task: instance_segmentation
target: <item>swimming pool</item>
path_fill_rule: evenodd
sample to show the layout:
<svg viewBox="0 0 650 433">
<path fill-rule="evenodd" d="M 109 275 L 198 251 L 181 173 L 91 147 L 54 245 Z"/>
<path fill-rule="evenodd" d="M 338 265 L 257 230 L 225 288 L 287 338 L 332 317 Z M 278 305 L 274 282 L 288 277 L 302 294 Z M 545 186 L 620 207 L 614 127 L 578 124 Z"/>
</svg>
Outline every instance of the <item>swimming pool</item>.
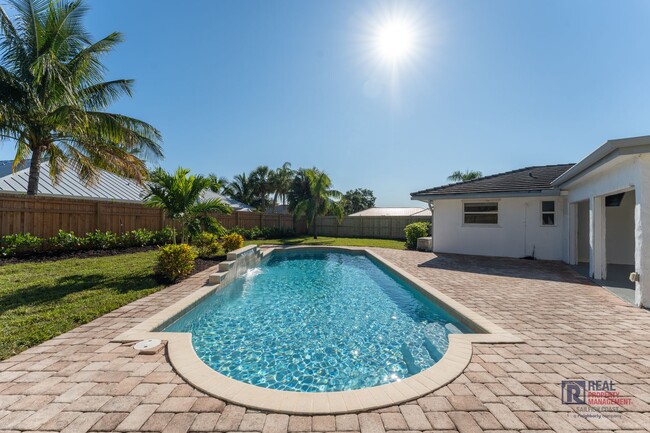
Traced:
<svg viewBox="0 0 650 433">
<path fill-rule="evenodd" d="M 192 334 L 192 344 L 198 357 L 212 369 L 235 380 L 261 387 L 284 391 L 315 392 L 347 391 L 398 382 L 433 366 L 443 357 L 449 347 L 449 334 L 465 334 L 473 332 L 458 319 L 379 262 L 360 252 L 340 250 L 297 249 L 284 251 L 275 251 L 258 265 L 200 302 L 165 328 L 165 332 L 187 332 Z"/>
</svg>

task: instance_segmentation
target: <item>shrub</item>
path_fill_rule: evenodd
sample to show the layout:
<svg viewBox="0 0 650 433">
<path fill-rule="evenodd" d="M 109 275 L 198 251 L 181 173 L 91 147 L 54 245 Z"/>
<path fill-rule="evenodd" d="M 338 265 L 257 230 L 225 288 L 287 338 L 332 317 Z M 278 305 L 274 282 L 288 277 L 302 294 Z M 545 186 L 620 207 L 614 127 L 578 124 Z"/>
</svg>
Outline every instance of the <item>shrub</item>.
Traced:
<svg viewBox="0 0 650 433">
<path fill-rule="evenodd" d="M 87 234 L 85 240 L 85 245 L 90 249 L 110 249 L 114 248 L 118 246 L 118 238 L 116 234 L 109 231 L 103 232 L 98 229 L 93 232 Z"/>
<path fill-rule="evenodd" d="M 194 264 L 197 254 L 194 248 L 186 244 L 172 244 L 160 247 L 160 251 L 157 259 L 156 272 L 158 275 L 171 282 L 176 281 L 181 278 L 187 277 L 191 273 L 194 268 Z"/>
<path fill-rule="evenodd" d="M 192 237 L 192 241 L 193 245 L 197 248 L 198 252 L 198 256 L 202 258 L 211 258 L 218 255 L 221 247 L 217 236 L 211 233 L 203 232 L 199 234 Z"/>
<path fill-rule="evenodd" d="M 154 232 L 152 240 L 152 244 L 159 246 L 169 244 L 174 242 L 174 231 L 171 227 L 167 226 L 161 230 Z"/>
<path fill-rule="evenodd" d="M 244 240 L 242 236 L 236 233 L 232 233 L 227 235 L 223 238 L 223 242 L 222 244 L 224 249 L 226 253 L 243 247 Z"/>
<path fill-rule="evenodd" d="M 119 241 L 120 246 L 127 247 L 141 247 L 151 245 L 153 245 L 156 232 L 151 231 L 146 229 L 138 229 L 127 232 L 120 236 Z"/>
<path fill-rule="evenodd" d="M 74 232 L 67 232 L 63 230 L 59 230 L 56 235 L 47 239 L 47 248 L 51 251 L 61 252 L 64 251 L 71 251 L 80 249 L 85 245 L 85 240 L 83 237 L 79 237 L 74 234 Z"/>
<path fill-rule="evenodd" d="M 406 244 L 408 249 L 415 249 L 417 245 L 417 239 L 420 237 L 424 237 L 429 235 L 431 224 L 427 222 L 418 222 L 409 224 L 404 229 L 406 237 Z"/>
<path fill-rule="evenodd" d="M 7 235 L 0 238 L 0 255 L 7 257 L 19 256 L 32 254 L 40 251 L 43 244 L 43 239 L 32 235 L 29 233 L 19 233 L 21 234 Z"/>
</svg>

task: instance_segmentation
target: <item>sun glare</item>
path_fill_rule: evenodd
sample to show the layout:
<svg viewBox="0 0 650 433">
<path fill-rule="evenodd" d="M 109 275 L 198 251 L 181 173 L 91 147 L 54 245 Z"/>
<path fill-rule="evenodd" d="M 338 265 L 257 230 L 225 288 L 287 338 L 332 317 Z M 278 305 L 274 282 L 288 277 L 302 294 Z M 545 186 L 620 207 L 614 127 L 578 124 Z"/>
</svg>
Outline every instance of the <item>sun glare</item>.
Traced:
<svg viewBox="0 0 650 433">
<path fill-rule="evenodd" d="M 412 25 L 404 19 L 393 18 L 378 26 L 376 37 L 376 48 L 380 58 L 384 61 L 392 63 L 398 63 L 410 57 L 413 53 L 415 46 L 415 31 Z"/>
</svg>

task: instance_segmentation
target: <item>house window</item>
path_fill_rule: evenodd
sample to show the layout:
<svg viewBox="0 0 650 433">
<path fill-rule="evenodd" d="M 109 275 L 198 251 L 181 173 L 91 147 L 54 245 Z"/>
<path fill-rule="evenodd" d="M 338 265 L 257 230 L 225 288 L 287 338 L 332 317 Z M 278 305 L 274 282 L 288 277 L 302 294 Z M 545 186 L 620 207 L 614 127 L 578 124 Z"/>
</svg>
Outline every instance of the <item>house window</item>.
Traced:
<svg viewBox="0 0 650 433">
<path fill-rule="evenodd" d="M 486 202 L 482 203 L 476 202 L 478 203 L 464 203 L 464 224 L 498 224 L 498 203 L 494 202 Z"/>
<path fill-rule="evenodd" d="M 542 219 L 542 226 L 555 226 L 555 201 L 542 201 L 542 209 L 541 207 L 542 215 L 541 213 Z"/>
</svg>

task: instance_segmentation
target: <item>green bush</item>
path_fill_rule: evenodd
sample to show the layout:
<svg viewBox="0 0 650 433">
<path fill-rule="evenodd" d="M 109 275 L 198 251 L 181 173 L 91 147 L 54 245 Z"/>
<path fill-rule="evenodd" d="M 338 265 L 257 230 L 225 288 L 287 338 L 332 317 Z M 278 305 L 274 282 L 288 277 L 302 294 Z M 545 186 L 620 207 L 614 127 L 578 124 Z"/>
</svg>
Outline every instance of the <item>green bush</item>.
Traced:
<svg viewBox="0 0 650 433">
<path fill-rule="evenodd" d="M 118 242 L 121 246 L 126 247 L 141 247 L 150 245 L 154 245 L 155 232 L 145 229 L 137 229 L 125 233 L 121 235 Z"/>
<path fill-rule="evenodd" d="M 192 244 L 197 248 L 198 252 L 198 256 L 201 258 L 212 258 L 218 255 L 221 248 L 218 237 L 214 234 L 206 232 L 201 232 L 201 233 L 192 237 Z"/>
<path fill-rule="evenodd" d="M 415 249 L 417 245 L 417 239 L 420 237 L 425 237 L 429 235 L 431 226 L 431 223 L 425 222 L 419 222 L 408 224 L 404 229 L 406 237 L 406 244 L 408 249 Z"/>
<path fill-rule="evenodd" d="M 222 245 L 226 253 L 230 252 L 243 247 L 244 240 L 242 236 L 236 233 L 232 233 L 225 236 L 222 240 Z"/>
<path fill-rule="evenodd" d="M 174 236 L 175 232 L 171 227 L 167 226 L 161 230 L 154 232 L 152 242 L 152 244 L 160 246 L 172 243 L 174 243 Z"/>
<path fill-rule="evenodd" d="M 82 249 L 85 245 L 85 239 L 81 237 L 76 236 L 73 232 L 67 232 L 63 230 L 59 230 L 55 236 L 48 238 L 46 244 L 49 251 L 59 252 L 64 251 L 72 251 Z"/>
<path fill-rule="evenodd" d="M 194 269 L 195 261 L 197 254 L 194 248 L 186 244 L 173 244 L 160 247 L 160 251 L 157 259 L 156 272 L 158 275 L 169 281 L 174 282 L 181 278 L 187 277 Z"/>
<path fill-rule="evenodd" d="M 116 234 L 109 231 L 103 232 L 98 229 L 93 232 L 87 234 L 85 238 L 85 242 L 89 250 L 90 249 L 112 249 L 118 247 L 118 238 Z"/>
<path fill-rule="evenodd" d="M 32 254 L 41 250 L 43 243 L 43 239 L 32 235 L 29 233 L 22 233 L 18 234 L 4 236 L 0 238 L 0 255 L 7 257 L 19 256 Z"/>
<path fill-rule="evenodd" d="M 270 227 L 260 228 L 256 226 L 250 229 L 247 229 L 239 227 L 235 227 L 229 231 L 231 233 L 235 233 L 241 235 L 244 239 L 248 240 L 263 239 L 284 238 L 288 237 L 295 236 L 295 233 L 293 229 L 288 229 L 277 227 Z"/>
</svg>

